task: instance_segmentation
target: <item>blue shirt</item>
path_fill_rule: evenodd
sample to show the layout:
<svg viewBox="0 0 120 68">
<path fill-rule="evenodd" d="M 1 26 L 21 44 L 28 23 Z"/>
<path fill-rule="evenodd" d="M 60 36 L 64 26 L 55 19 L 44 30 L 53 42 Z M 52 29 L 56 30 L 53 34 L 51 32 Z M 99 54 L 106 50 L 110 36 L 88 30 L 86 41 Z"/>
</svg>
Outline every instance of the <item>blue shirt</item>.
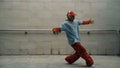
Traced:
<svg viewBox="0 0 120 68">
<path fill-rule="evenodd" d="M 80 38 L 79 25 L 81 25 L 83 21 L 81 20 L 74 20 L 73 22 L 67 21 L 63 22 L 60 27 L 61 29 L 61 31 L 65 31 L 69 44 L 71 45 L 77 42 L 80 42 Z"/>
</svg>

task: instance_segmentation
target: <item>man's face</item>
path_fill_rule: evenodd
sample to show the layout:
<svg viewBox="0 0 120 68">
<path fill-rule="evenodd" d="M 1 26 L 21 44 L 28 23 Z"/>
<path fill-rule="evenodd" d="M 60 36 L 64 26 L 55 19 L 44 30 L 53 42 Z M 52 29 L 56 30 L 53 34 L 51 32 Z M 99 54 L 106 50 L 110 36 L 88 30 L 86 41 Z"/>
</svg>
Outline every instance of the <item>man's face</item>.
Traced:
<svg viewBox="0 0 120 68">
<path fill-rule="evenodd" d="M 73 22 L 75 18 L 75 16 L 73 16 L 70 14 L 67 15 L 68 20 Z"/>
</svg>

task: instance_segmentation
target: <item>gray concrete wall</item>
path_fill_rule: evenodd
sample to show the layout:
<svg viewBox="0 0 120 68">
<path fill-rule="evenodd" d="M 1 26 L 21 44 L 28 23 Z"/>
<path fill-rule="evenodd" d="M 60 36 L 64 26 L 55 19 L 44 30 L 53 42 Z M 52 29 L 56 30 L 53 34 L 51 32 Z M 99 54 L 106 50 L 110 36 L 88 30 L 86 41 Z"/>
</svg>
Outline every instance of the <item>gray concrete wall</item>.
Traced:
<svg viewBox="0 0 120 68">
<path fill-rule="evenodd" d="M 120 38 L 119 34 L 120 24 L 119 20 L 120 16 L 120 7 L 119 9 L 120 4 L 120 0 L 0 0 L 0 48 L 0 53 L 1 55 L 6 54 L 68 54 L 74 51 L 72 51 L 72 50 L 67 43 L 67 39 L 65 37 L 64 33 L 59 35 L 60 36 L 53 36 L 49 30 L 54 27 L 59 26 L 65 19 L 66 12 L 69 10 L 74 10 L 77 14 L 77 19 L 86 19 L 91 18 L 96 22 L 92 25 L 81 26 L 80 29 L 85 30 L 87 29 L 92 30 L 93 33 L 89 35 L 85 34 L 88 33 L 84 31 L 81 35 L 82 42 L 81 40 L 81 42 L 86 48 L 90 54 L 114 54 L 112 55 L 120 54 Z M 26 35 L 23 33 L 26 31 L 31 32 Z M 113 32 L 108 32 L 113 29 Z M 44 29 L 48 29 L 46 30 L 44 32 Z M 99 31 L 94 31 L 94 30 L 98 30 Z M 109 30 L 108 31 L 104 31 L 107 30 Z"/>
<path fill-rule="evenodd" d="M 44 54 L 70 54 L 74 52 L 73 50 L 67 42 L 67 39 L 64 32 L 58 35 L 53 35 L 51 31 L 49 30 L 11 30 L 13 31 L 8 30 L 6 31 L 0 31 L 0 55 L 23 55 L 25 54 L 29 55 Z M 120 54 L 120 34 L 115 31 L 109 31 L 93 30 L 89 30 L 90 34 L 88 34 L 88 30 L 81 30 L 81 41 L 82 45 L 86 48 L 89 53 L 89 54 L 100 55 L 116 55 Z M 27 32 L 27 34 L 24 33 Z"/>
<path fill-rule="evenodd" d="M 77 14 L 77 18 L 80 19 L 86 19 L 91 18 L 95 20 L 95 24 L 93 25 L 86 26 L 82 26 L 81 29 L 100 29 L 115 30 L 120 29 L 120 24 L 119 20 L 120 16 L 120 7 L 119 9 L 120 4 L 120 0 L 0 0 L 0 28 L 1 30 L 8 29 L 51 29 L 52 27 L 59 26 L 61 22 L 63 22 L 65 19 L 66 12 L 69 10 L 72 10 L 76 12 Z"/>
</svg>

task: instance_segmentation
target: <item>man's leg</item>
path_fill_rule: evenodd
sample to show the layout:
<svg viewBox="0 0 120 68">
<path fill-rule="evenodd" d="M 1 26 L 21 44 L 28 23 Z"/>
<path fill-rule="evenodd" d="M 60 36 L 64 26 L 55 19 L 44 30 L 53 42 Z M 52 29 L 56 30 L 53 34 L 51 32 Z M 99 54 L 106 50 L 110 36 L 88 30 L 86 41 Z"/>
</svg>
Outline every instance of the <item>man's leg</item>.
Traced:
<svg viewBox="0 0 120 68">
<path fill-rule="evenodd" d="M 92 66 L 94 63 L 93 59 L 92 59 L 83 46 L 79 43 L 79 46 L 83 49 L 85 50 L 83 52 L 82 50 L 80 54 L 81 56 L 84 60 L 85 60 L 88 67 Z"/>
<path fill-rule="evenodd" d="M 71 55 L 66 57 L 65 60 L 70 64 L 74 63 L 75 61 L 81 57 L 84 59 L 85 59 L 87 66 L 91 66 L 94 62 L 93 60 L 89 55 L 84 47 L 79 43 L 76 43 L 73 45 L 72 46 L 76 52 L 75 53 Z"/>
<path fill-rule="evenodd" d="M 80 51 L 82 51 L 82 52 L 85 51 L 85 49 L 79 46 L 79 43 L 75 43 L 75 44 L 71 45 L 72 47 L 75 50 L 75 53 L 74 54 L 72 54 L 66 57 L 65 59 L 70 64 L 74 63 L 78 59 L 80 58 L 80 54 L 81 52 Z M 82 48 L 82 49 L 81 48 Z M 83 50 L 83 51 L 82 50 Z"/>
<path fill-rule="evenodd" d="M 65 60 L 70 64 L 74 63 L 76 60 L 80 58 L 80 56 L 77 56 L 75 52 L 74 54 L 72 54 L 66 57 Z"/>
<path fill-rule="evenodd" d="M 94 63 L 93 59 L 92 59 L 88 53 L 87 52 L 82 54 L 81 53 L 81 57 L 85 60 L 88 67 L 92 66 Z"/>
<path fill-rule="evenodd" d="M 80 58 L 80 55 L 76 54 L 78 53 L 77 48 L 77 43 L 74 44 L 70 46 L 72 46 L 72 47 L 75 51 L 75 53 L 70 55 L 65 58 L 66 61 L 70 64 L 74 63 L 76 60 Z"/>
</svg>

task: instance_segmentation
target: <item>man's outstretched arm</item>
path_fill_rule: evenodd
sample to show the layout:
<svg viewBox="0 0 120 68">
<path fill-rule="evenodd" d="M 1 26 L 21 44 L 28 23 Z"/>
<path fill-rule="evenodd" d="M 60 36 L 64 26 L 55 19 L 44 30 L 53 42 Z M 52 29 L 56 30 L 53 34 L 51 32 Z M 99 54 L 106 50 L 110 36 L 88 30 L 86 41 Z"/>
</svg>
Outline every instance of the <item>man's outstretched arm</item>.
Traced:
<svg viewBox="0 0 120 68">
<path fill-rule="evenodd" d="M 94 22 L 94 21 L 90 19 L 88 20 L 83 20 L 83 21 L 82 25 L 93 24 Z"/>
</svg>

